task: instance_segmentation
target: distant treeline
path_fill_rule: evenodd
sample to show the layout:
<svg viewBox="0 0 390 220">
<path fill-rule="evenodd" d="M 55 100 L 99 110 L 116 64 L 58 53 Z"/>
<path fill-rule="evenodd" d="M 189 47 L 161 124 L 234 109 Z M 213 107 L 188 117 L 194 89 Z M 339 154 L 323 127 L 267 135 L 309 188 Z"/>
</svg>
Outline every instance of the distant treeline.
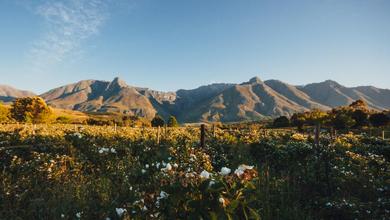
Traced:
<svg viewBox="0 0 390 220">
<path fill-rule="evenodd" d="M 390 125 L 390 111 L 384 111 L 380 112 L 378 111 L 370 110 L 367 105 L 363 100 L 358 100 L 347 106 L 343 106 L 335 108 L 328 111 L 322 111 L 318 109 L 314 109 L 310 111 L 301 113 L 294 113 L 291 117 L 281 116 L 277 118 L 273 121 L 272 127 L 278 128 L 289 127 L 294 126 L 301 130 L 303 129 L 305 125 L 314 126 L 321 125 L 331 127 L 337 130 L 345 130 L 353 128 L 357 129 L 370 126 L 377 127 L 384 127 Z"/>
</svg>

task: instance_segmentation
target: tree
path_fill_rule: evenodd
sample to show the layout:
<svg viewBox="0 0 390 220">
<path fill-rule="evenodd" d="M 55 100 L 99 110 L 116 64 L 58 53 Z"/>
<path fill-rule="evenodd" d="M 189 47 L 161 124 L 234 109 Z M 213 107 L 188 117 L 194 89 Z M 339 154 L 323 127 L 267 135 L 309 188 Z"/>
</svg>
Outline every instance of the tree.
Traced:
<svg viewBox="0 0 390 220">
<path fill-rule="evenodd" d="M 286 127 L 290 126 L 290 120 L 285 116 L 281 116 L 277 118 L 273 121 L 273 125 L 275 128 L 279 128 Z"/>
<path fill-rule="evenodd" d="M 0 102 L 0 123 L 8 122 L 9 120 L 9 109 L 2 104 L 2 102 Z"/>
<path fill-rule="evenodd" d="M 368 121 L 369 116 L 367 112 L 361 109 L 355 109 L 351 114 L 352 119 L 356 120 L 355 121 L 355 123 L 354 127 L 360 128 L 369 124 L 369 119 Z"/>
<path fill-rule="evenodd" d="M 167 124 L 168 127 L 177 127 L 179 126 L 179 122 L 178 124 L 177 120 L 174 116 L 170 116 Z"/>
<path fill-rule="evenodd" d="M 348 108 L 343 107 L 341 108 L 333 109 L 331 113 L 331 123 L 333 127 L 337 130 L 342 130 L 347 129 L 355 125 L 356 123 L 354 119 L 352 117 Z"/>
<path fill-rule="evenodd" d="M 11 108 L 11 117 L 16 120 L 20 122 L 37 123 L 41 123 L 48 122 L 49 119 L 52 114 L 52 112 L 43 99 L 39 97 L 26 97 L 24 98 L 19 98 L 14 101 Z"/>
<path fill-rule="evenodd" d="M 386 114 L 382 113 L 374 113 L 376 114 L 372 114 L 369 118 L 369 120 L 372 126 L 377 127 L 382 127 L 388 125 L 390 121 L 390 119 Z"/>
<path fill-rule="evenodd" d="M 291 116 L 290 120 L 292 125 L 297 127 L 299 129 L 297 130 L 302 130 L 305 123 L 306 118 L 305 117 L 304 113 L 295 113 Z"/>
<path fill-rule="evenodd" d="M 360 99 L 359 99 L 355 101 L 348 106 L 353 109 L 358 109 L 362 110 L 367 111 L 367 104 L 365 103 L 366 102 Z"/>
<path fill-rule="evenodd" d="M 164 120 L 160 115 L 156 114 L 154 118 L 152 119 L 151 123 L 153 127 L 159 127 L 159 126 L 161 127 L 165 125 L 165 121 Z"/>
</svg>

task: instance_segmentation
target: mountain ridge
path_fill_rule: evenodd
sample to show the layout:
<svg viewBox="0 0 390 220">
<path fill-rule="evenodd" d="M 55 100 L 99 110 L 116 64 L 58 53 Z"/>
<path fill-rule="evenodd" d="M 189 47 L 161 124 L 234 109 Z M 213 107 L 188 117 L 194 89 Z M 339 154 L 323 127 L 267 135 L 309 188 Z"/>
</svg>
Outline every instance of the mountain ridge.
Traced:
<svg viewBox="0 0 390 220">
<path fill-rule="evenodd" d="M 194 89 L 180 89 L 174 92 L 164 92 L 146 88 L 128 85 L 124 80 L 117 77 L 111 81 L 97 80 L 84 80 L 52 89 L 40 95 L 51 106 L 59 108 L 89 112 L 114 112 L 145 117 L 151 119 L 155 114 L 159 114 L 166 118 L 171 115 L 176 116 L 180 122 L 219 121 L 228 122 L 252 120 L 283 115 L 290 116 L 296 112 L 307 111 L 314 108 L 328 110 L 335 107 L 349 104 L 358 99 L 364 100 L 370 108 L 378 110 L 390 109 L 390 90 L 368 86 L 346 87 L 336 82 L 331 80 L 299 86 L 292 85 L 278 80 L 267 80 L 263 81 L 258 77 L 254 77 L 242 83 L 215 83 L 198 87 Z M 20 97 L 36 95 L 30 92 L 20 90 L 7 86 L 0 86 L 0 100 L 8 102 Z"/>
</svg>

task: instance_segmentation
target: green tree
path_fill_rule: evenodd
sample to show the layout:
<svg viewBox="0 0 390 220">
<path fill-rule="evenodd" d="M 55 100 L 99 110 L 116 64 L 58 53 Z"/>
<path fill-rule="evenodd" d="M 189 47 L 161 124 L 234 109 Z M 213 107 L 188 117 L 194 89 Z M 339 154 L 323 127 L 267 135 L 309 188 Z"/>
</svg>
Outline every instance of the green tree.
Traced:
<svg viewBox="0 0 390 220">
<path fill-rule="evenodd" d="M 290 120 L 285 116 L 281 116 L 277 118 L 273 121 L 273 126 L 276 128 L 289 127 L 290 125 Z"/>
<path fill-rule="evenodd" d="M 361 109 L 355 109 L 351 114 L 352 119 L 356 120 L 355 121 L 355 123 L 354 127 L 360 128 L 369 124 L 369 119 L 368 121 L 369 115 L 366 111 L 365 111 Z"/>
<path fill-rule="evenodd" d="M 168 127 L 178 127 L 179 125 L 179 123 L 178 123 L 176 118 L 174 116 L 170 116 L 168 121 L 167 124 Z"/>
<path fill-rule="evenodd" d="M 11 117 L 17 121 L 21 122 L 36 123 L 43 123 L 48 122 L 51 116 L 52 116 L 52 112 L 43 99 L 39 97 L 26 97 L 24 98 L 19 98 L 14 101 L 11 108 Z"/>
<path fill-rule="evenodd" d="M 152 119 L 151 123 L 153 127 L 159 127 L 159 126 L 161 127 L 165 125 L 165 121 L 164 120 L 160 115 L 156 114 L 154 118 Z"/>
<path fill-rule="evenodd" d="M 377 127 L 382 127 L 388 125 L 390 121 L 390 118 L 384 113 L 374 113 L 376 114 L 372 114 L 369 118 L 369 120 L 372 126 Z"/>
<path fill-rule="evenodd" d="M 9 120 L 9 113 L 10 113 L 8 108 L 4 106 L 2 102 L 0 102 L 0 123 L 8 122 Z"/>
<path fill-rule="evenodd" d="M 295 113 L 291 116 L 290 120 L 292 125 L 297 127 L 299 129 L 297 130 L 302 130 L 306 120 L 304 113 Z"/>
<path fill-rule="evenodd" d="M 333 109 L 331 113 L 331 123 L 333 127 L 337 130 L 344 130 L 349 128 L 355 125 L 356 123 L 356 121 L 352 118 L 350 109 L 347 107 L 343 107 L 341 108 Z"/>
</svg>

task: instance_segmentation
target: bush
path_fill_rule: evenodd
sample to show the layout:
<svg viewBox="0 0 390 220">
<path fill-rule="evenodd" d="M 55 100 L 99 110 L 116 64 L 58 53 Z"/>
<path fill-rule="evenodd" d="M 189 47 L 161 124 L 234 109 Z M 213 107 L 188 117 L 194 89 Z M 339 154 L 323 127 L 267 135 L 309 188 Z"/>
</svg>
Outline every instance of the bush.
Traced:
<svg viewBox="0 0 390 220">
<path fill-rule="evenodd" d="M 6 107 L 0 102 L 0 123 L 4 123 L 9 121 L 10 119 L 9 120 L 10 113 L 9 109 Z"/>
<path fill-rule="evenodd" d="M 281 116 L 277 118 L 276 118 L 273 123 L 273 127 L 278 128 L 289 127 L 290 125 L 290 123 L 289 119 L 285 116 Z"/>
<path fill-rule="evenodd" d="M 174 116 L 170 116 L 167 124 L 168 127 L 178 127 L 179 125 L 179 124 Z"/>
<path fill-rule="evenodd" d="M 370 116 L 369 120 L 372 126 L 376 127 L 380 127 L 388 125 L 390 121 L 389 117 L 386 114 L 382 113 L 375 113 Z"/>
<path fill-rule="evenodd" d="M 12 118 L 19 122 L 36 123 L 45 123 L 49 122 L 51 115 L 52 117 L 52 112 L 43 99 L 39 97 L 27 97 L 25 98 L 19 98 L 14 101 L 11 108 L 11 114 Z"/>
<path fill-rule="evenodd" d="M 157 115 L 152 119 L 151 124 L 153 127 L 161 127 L 165 125 L 165 121 L 164 120 L 160 115 Z"/>
</svg>

